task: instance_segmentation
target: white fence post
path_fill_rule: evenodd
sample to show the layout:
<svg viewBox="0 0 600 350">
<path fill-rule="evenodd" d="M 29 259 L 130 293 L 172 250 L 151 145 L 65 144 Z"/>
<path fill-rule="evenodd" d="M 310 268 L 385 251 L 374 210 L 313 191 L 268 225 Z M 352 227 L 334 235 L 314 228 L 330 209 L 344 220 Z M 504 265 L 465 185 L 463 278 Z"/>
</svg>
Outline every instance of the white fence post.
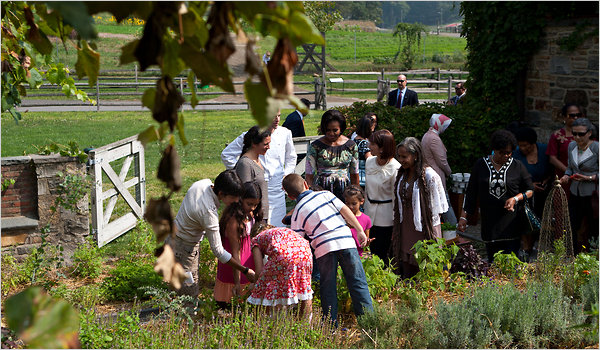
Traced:
<svg viewBox="0 0 600 350">
<path fill-rule="evenodd" d="M 100 110 L 100 95 L 99 82 L 100 78 L 98 75 L 96 85 L 96 98 L 97 106 L 96 111 L 99 112 Z"/>
</svg>

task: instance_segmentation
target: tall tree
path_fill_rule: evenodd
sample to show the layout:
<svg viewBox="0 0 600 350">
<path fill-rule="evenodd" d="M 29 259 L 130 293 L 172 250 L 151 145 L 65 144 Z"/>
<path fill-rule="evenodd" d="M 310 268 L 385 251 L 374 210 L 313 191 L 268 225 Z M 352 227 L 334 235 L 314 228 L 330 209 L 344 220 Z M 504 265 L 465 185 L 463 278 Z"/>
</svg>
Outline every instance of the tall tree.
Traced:
<svg viewBox="0 0 600 350">
<path fill-rule="evenodd" d="M 382 11 L 381 6 L 381 2 L 377 1 L 338 1 L 334 3 L 336 7 L 340 12 L 344 19 L 349 20 L 359 20 L 374 21 L 378 26 L 381 22 Z"/>
<path fill-rule="evenodd" d="M 412 24 L 406 23 L 398 23 L 392 36 L 397 36 L 399 41 L 399 47 L 394 57 L 394 63 L 400 55 L 400 57 L 403 69 L 407 70 L 411 69 L 417 57 L 420 46 L 421 37 L 423 33 L 426 35 L 426 30 L 425 26 L 419 23 Z"/>
</svg>

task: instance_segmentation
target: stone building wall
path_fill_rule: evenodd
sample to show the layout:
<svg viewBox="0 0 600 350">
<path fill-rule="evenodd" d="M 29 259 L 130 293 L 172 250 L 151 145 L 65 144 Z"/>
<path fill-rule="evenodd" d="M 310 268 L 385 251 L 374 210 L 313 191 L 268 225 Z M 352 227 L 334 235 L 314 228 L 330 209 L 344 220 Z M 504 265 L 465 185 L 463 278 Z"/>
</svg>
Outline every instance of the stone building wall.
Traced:
<svg viewBox="0 0 600 350">
<path fill-rule="evenodd" d="M 31 155 L 32 156 L 2 158 L 1 164 L 2 180 L 14 179 L 15 183 L 2 192 L 2 209 L 1 213 L 2 233 L 1 241 L 2 249 L 2 254 L 10 254 L 21 260 L 26 257 L 33 248 L 40 246 L 42 229 L 49 223 L 50 229 L 46 239 L 52 247 L 62 246 L 66 264 L 70 262 L 72 254 L 85 239 L 89 232 L 88 195 L 81 199 L 73 210 L 56 205 L 59 185 L 64 180 L 58 174 L 75 174 L 86 177 L 86 165 L 79 162 L 77 158 L 54 155 L 47 156 Z"/>
<path fill-rule="evenodd" d="M 525 97 L 526 109 L 525 123 L 535 126 L 540 142 L 547 142 L 551 133 L 562 126 L 562 122 L 559 118 L 562 106 L 569 101 L 582 105 L 587 116 L 593 122 L 598 124 L 599 116 L 599 107 L 598 84 L 599 80 L 598 23 L 597 21 L 590 21 L 590 26 L 584 28 L 586 32 L 595 28 L 596 35 L 588 38 L 572 52 L 562 51 L 558 42 L 562 38 L 568 37 L 575 29 L 576 21 L 554 23 L 546 28 L 540 50 L 530 61 L 527 74 Z M 517 49 L 514 54 L 519 54 Z"/>
</svg>

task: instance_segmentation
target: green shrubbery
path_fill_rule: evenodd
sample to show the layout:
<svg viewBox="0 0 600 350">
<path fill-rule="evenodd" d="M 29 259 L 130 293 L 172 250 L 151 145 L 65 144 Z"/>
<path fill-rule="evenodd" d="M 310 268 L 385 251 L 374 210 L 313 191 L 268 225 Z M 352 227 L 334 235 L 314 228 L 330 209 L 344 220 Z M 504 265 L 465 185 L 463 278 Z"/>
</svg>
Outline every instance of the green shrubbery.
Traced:
<svg viewBox="0 0 600 350">
<path fill-rule="evenodd" d="M 353 131 L 359 119 L 367 112 L 374 112 L 378 117 L 378 129 L 386 129 L 392 132 L 397 144 L 409 135 L 420 139 L 428 129 L 431 115 L 435 113 L 441 113 L 453 119 L 452 124 L 441 136 L 447 150 L 448 161 L 452 168 L 453 172 L 470 172 L 473 165 L 477 158 L 482 157 L 487 154 L 489 147 L 489 137 L 493 131 L 505 126 L 480 115 L 466 103 L 458 106 L 451 106 L 440 103 L 426 103 L 415 107 L 398 109 L 392 106 L 387 106 L 384 102 L 368 103 L 364 101 L 356 102 L 351 106 L 338 108 L 347 118 L 348 127 L 345 134 L 350 135 Z M 508 117 L 506 124 L 510 122 Z"/>
<path fill-rule="evenodd" d="M 100 254 L 100 250 L 95 243 L 93 237 L 89 236 L 86 240 L 84 244 L 80 245 L 76 251 L 72 255 L 73 265 L 71 273 L 76 276 L 84 278 L 95 278 L 99 276 L 102 271 L 102 268 L 104 260 Z"/>
<path fill-rule="evenodd" d="M 140 300 L 147 297 L 144 291 L 139 287 L 151 286 L 166 289 L 166 284 L 162 281 L 162 277 L 155 272 L 151 263 L 143 261 L 127 261 L 123 260 L 118 263 L 116 268 L 110 271 L 108 276 L 101 282 L 101 289 L 103 294 L 107 300 L 114 300 L 131 301 L 137 298 Z"/>
</svg>

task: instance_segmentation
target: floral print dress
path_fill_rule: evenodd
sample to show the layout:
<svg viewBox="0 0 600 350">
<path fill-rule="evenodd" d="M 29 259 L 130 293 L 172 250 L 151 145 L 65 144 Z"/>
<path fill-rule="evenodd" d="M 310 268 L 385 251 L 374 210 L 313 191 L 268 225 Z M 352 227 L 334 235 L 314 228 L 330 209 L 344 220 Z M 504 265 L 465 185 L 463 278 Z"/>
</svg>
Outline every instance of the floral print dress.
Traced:
<svg viewBox="0 0 600 350">
<path fill-rule="evenodd" d="M 263 254 L 268 256 L 268 260 L 264 266 L 263 270 L 250 296 L 247 300 L 250 304 L 268 306 L 296 304 L 300 301 L 312 299 L 313 291 L 311 287 L 312 261 L 312 255 L 308 241 L 292 230 L 284 227 L 265 230 L 252 239 L 252 247 L 258 247 Z"/>
<path fill-rule="evenodd" d="M 315 174 L 314 184 L 333 193 L 337 197 L 343 201 L 343 194 L 345 187 L 350 184 L 349 174 L 358 174 L 358 147 L 354 141 L 348 140 L 345 144 L 338 146 L 327 145 L 318 139 L 310 144 L 307 154 L 306 171 L 307 174 Z"/>
</svg>

